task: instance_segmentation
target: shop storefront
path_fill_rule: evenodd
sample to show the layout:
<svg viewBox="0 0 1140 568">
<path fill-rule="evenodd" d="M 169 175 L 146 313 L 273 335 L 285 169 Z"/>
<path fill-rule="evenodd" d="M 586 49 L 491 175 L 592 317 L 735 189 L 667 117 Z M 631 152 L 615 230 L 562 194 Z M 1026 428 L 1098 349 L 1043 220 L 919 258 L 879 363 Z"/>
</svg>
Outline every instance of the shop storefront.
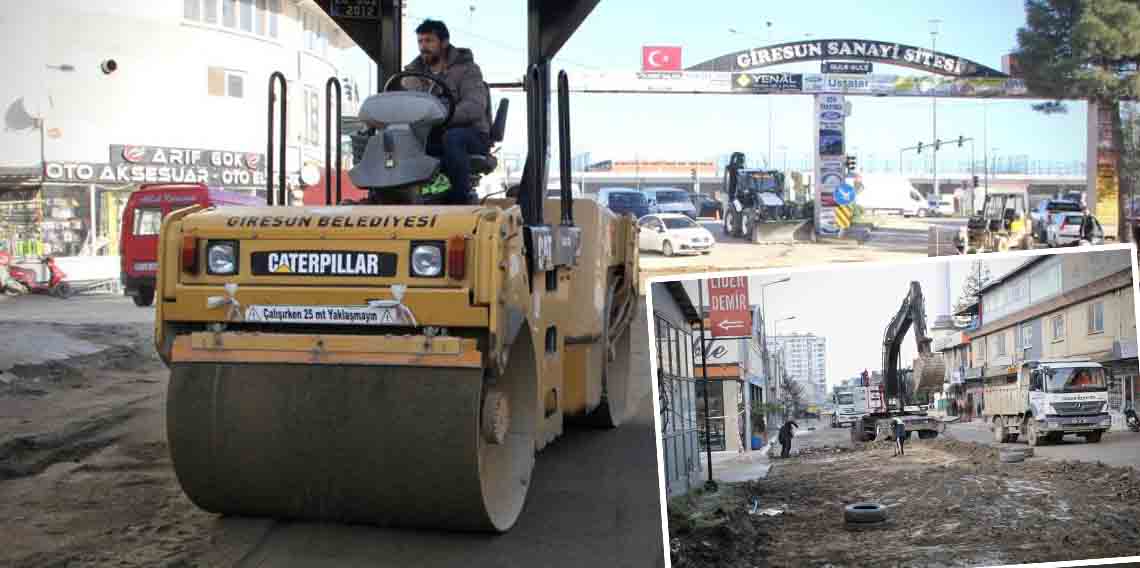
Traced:
<svg viewBox="0 0 1140 568">
<path fill-rule="evenodd" d="M 265 187 L 264 154 L 154 146 L 109 145 L 109 160 L 104 163 L 57 161 L 47 161 L 41 175 L 19 186 L 0 187 L 0 248 L 18 258 L 32 258 L 48 255 L 62 257 L 87 256 L 118 256 L 122 217 L 129 195 L 144 183 L 200 183 L 263 196 Z"/>
<path fill-rule="evenodd" d="M 1135 338 L 1123 338 L 1114 342 L 1113 351 L 1099 362 L 1109 371 L 1108 388 L 1108 404 L 1113 430 L 1122 430 L 1126 428 L 1123 411 L 1128 407 L 1136 408 L 1137 397 L 1140 392 L 1140 387 L 1137 383 L 1140 376 L 1140 366 L 1137 359 L 1137 343 Z"/>
</svg>

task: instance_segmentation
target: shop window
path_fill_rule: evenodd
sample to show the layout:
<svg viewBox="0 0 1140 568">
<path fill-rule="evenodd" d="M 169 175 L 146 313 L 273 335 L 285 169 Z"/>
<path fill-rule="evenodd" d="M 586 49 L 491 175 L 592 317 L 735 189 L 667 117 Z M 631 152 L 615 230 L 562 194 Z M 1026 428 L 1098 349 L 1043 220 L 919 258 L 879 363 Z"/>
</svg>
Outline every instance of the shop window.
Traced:
<svg viewBox="0 0 1140 568">
<path fill-rule="evenodd" d="M 999 358 L 1007 355 L 1006 345 L 1005 338 L 1006 334 L 1003 332 L 995 335 L 996 347 L 996 354 Z"/>
<path fill-rule="evenodd" d="M 139 208 L 135 210 L 134 221 L 134 225 L 132 231 L 134 236 L 150 236 L 159 234 L 163 217 L 161 209 L 149 209 Z"/>
<path fill-rule="evenodd" d="M 1089 304 L 1087 309 L 1089 326 L 1089 334 L 1104 333 L 1104 301 L 1098 301 Z"/>
<path fill-rule="evenodd" d="M 1064 322 L 1064 315 L 1059 315 L 1052 318 L 1052 337 L 1054 342 L 1063 340 L 1065 335 Z"/>
</svg>

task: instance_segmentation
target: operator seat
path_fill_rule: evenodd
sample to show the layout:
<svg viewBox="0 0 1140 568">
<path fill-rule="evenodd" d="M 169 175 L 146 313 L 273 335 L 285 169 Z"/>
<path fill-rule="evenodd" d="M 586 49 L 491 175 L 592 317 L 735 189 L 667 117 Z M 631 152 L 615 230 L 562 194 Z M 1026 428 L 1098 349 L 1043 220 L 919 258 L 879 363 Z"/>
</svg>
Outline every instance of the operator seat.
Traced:
<svg viewBox="0 0 1140 568">
<path fill-rule="evenodd" d="M 470 154 L 469 159 L 472 175 L 483 175 L 493 172 L 497 167 L 498 163 L 497 159 L 491 152 L 491 148 L 502 141 L 504 134 L 509 103 L 508 99 L 502 98 L 499 102 L 491 127 L 489 139 L 490 147 L 487 154 Z M 485 84 L 488 94 L 488 101 L 490 98 L 489 87 Z M 490 119 L 490 111 L 488 107 L 488 118 Z"/>
</svg>

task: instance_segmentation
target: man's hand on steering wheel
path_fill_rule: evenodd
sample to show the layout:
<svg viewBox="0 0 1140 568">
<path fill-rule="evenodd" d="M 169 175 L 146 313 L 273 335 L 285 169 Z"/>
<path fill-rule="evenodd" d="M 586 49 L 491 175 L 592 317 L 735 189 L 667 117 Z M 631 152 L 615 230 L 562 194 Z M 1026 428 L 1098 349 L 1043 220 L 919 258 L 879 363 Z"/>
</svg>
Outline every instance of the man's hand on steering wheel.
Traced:
<svg viewBox="0 0 1140 568">
<path fill-rule="evenodd" d="M 421 72 L 403 71 L 394 74 L 385 82 L 382 92 L 406 90 L 415 90 L 419 86 L 409 79 L 426 80 L 431 84 L 427 92 L 434 95 L 435 86 L 439 88 L 440 93 L 436 95 L 443 99 L 448 109 L 447 115 L 440 127 L 448 127 L 453 117 L 457 103 L 454 93 L 438 76 Z"/>
</svg>

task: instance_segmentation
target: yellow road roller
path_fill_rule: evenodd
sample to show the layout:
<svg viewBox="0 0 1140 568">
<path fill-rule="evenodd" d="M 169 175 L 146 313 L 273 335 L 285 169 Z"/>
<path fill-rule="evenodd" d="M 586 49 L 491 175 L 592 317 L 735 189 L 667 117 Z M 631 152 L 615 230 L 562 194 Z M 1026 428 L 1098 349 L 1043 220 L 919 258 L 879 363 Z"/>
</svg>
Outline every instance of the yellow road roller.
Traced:
<svg viewBox="0 0 1140 568">
<path fill-rule="evenodd" d="M 423 134 L 449 117 L 446 96 L 387 88 L 364 102 L 359 117 L 369 128 L 361 157 L 348 174 L 370 197 L 362 203 L 345 203 L 327 184 L 325 206 L 286 206 L 284 118 L 279 121 L 278 185 L 274 187 L 274 108 L 286 116 L 285 77 L 277 72 L 270 79 L 267 207 L 191 207 L 169 214 L 161 227 L 156 302 L 156 347 L 171 372 L 166 401 L 169 451 L 180 486 L 197 506 L 212 513 L 503 533 L 513 527 L 524 504 L 536 456 L 572 421 L 613 428 L 629 416 L 635 387 L 629 376 L 629 336 L 638 295 L 637 224 L 587 199 L 571 199 L 568 77 L 558 76 L 561 197 L 545 200 L 551 58 L 598 1 L 530 1 L 530 59 L 526 76 L 528 157 L 520 187 L 505 196 L 461 205 L 435 205 L 417 190 L 437 179 L 438 161 L 423 154 Z M 368 53 L 378 54 L 382 85 L 400 84 L 391 62 L 399 60 L 400 7 L 384 0 L 371 26 L 343 19 L 327 1 L 321 4 Z M 494 156 L 471 156 L 477 172 L 494 170 Z M 334 77 L 325 88 L 339 97 L 339 84 Z M 330 171 L 326 163 L 326 184 L 341 177 Z"/>
</svg>

